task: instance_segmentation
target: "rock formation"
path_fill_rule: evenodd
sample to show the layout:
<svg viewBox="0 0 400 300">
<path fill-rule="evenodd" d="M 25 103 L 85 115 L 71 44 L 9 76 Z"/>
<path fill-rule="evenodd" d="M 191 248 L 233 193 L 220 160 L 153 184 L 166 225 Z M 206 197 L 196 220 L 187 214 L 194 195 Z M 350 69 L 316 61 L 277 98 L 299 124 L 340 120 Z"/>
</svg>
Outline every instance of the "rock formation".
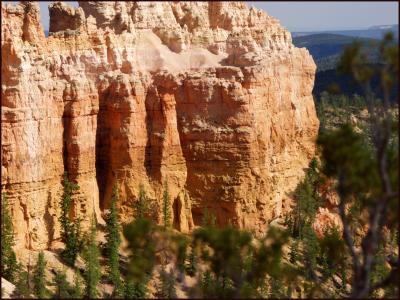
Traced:
<svg viewBox="0 0 400 300">
<path fill-rule="evenodd" d="M 314 153 L 318 122 L 311 93 L 316 67 L 308 50 L 293 47 L 290 33 L 264 12 L 236 2 L 96 2 L 79 1 L 79 9 L 57 2 L 50 5 L 50 35 L 46 39 L 40 21 L 38 4 L 23 2 L 15 6 L 2 4 L 2 174 L 1 185 L 11 204 L 18 248 L 51 249 L 59 237 L 59 203 L 62 193 L 62 176 L 66 170 L 71 180 L 79 184 L 80 190 L 75 194 L 72 218 L 81 217 L 86 225 L 93 215 L 102 223 L 102 211 L 108 207 L 113 185 L 117 186 L 120 193 L 120 211 L 124 221 L 132 220 L 134 203 L 137 199 L 139 184 L 143 184 L 152 201 L 160 206 L 164 182 L 168 183 L 172 207 L 174 228 L 187 232 L 201 222 L 204 207 L 215 213 L 219 226 L 228 223 L 262 233 L 270 221 L 282 214 L 282 204 L 297 184 Z"/>
</svg>

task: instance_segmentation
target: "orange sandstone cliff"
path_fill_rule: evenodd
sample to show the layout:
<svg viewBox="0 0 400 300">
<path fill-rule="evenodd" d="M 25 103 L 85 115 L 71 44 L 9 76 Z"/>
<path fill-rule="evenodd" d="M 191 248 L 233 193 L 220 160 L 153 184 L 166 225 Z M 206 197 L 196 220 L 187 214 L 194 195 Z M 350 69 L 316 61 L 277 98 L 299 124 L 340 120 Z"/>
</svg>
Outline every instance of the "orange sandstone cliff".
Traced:
<svg viewBox="0 0 400 300">
<path fill-rule="evenodd" d="M 63 173 L 67 171 L 71 180 L 79 184 L 80 190 L 74 195 L 73 218 L 81 217 L 86 225 L 93 215 L 102 223 L 102 212 L 108 207 L 114 185 L 119 189 L 121 218 L 126 222 L 132 220 L 134 203 L 137 199 L 139 184 L 143 184 L 150 198 L 160 206 L 164 182 L 168 183 L 174 227 L 186 233 L 200 223 L 204 207 L 216 214 L 219 226 L 228 223 L 260 233 L 264 231 L 269 222 L 287 209 L 284 204 L 304 172 L 314 153 L 318 122 L 312 97 L 312 91 L 316 66 L 306 49 L 293 47 L 290 33 L 266 13 L 237 2 L 94 2 L 81 1 L 76 9 L 58 1 L 50 5 L 50 35 L 46 39 L 40 21 L 38 3 L 24 2 L 15 6 L 2 4 L 1 53 L 2 57 L 1 124 L 2 143 L 1 182 L 2 192 L 6 192 L 11 206 L 18 248 L 49 249 L 60 236 L 58 219 Z"/>
</svg>

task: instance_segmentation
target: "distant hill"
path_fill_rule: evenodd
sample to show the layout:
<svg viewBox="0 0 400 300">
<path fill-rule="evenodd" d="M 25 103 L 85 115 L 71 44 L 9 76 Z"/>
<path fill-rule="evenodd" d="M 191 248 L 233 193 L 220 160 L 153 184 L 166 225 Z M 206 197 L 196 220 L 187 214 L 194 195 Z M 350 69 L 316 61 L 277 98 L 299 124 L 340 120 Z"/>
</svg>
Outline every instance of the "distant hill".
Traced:
<svg viewBox="0 0 400 300">
<path fill-rule="evenodd" d="M 345 30 L 323 31 L 297 32 L 292 32 L 292 36 L 295 37 L 306 36 L 310 35 L 327 33 L 328 34 L 334 34 L 354 37 L 363 38 L 382 39 L 387 32 L 393 32 L 395 39 L 399 40 L 399 35 L 398 24 L 394 25 L 385 25 L 373 26 L 366 29 L 358 30 Z"/>
<path fill-rule="evenodd" d="M 345 47 L 351 45 L 354 41 L 358 41 L 364 45 L 364 49 L 373 62 L 377 62 L 377 52 L 378 54 L 377 46 L 380 40 L 367 38 L 359 38 L 336 34 L 326 33 L 319 33 L 310 35 L 297 37 L 293 38 L 293 42 L 296 47 L 304 47 L 308 49 L 317 65 L 319 71 L 334 69 Z"/>
<path fill-rule="evenodd" d="M 310 52 L 313 56 L 315 60 L 316 59 L 329 56 L 340 53 L 342 52 L 344 48 L 356 40 L 362 43 L 369 44 L 377 44 L 379 40 L 367 38 L 357 38 L 343 35 L 326 33 L 319 33 L 321 34 L 316 34 L 298 37 L 293 38 L 293 42 L 296 47 L 306 47 Z"/>
<path fill-rule="evenodd" d="M 320 33 L 304 36 L 300 36 L 293 38 L 293 42 L 296 47 L 304 47 L 308 49 L 317 65 L 317 71 L 313 93 L 318 99 L 320 94 L 324 91 L 329 89 L 330 85 L 333 83 L 340 88 L 340 93 L 350 96 L 354 94 L 363 94 L 361 86 L 354 82 L 351 77 L 337 74 L 336 70 L 336 66 L 344 49 L 355 41 L 359 41 L 363 45 L 363 49 L 369 58 L 369 61 L 375 65 L 380 63 L 378 53 L 378 46 L 380 41 L 378 39 L 364 38 L 360 38 L 336 34 L 326 33 Z M 376 77 L 371 84 L 376 91 L 379 83 Z M 394 100 L 398 93 L 397 91 L 398 85 L 392 90 L 392 99 Z M 378 92 L 378 97 L 382 97 L 382 93 Z"/>
</svg>

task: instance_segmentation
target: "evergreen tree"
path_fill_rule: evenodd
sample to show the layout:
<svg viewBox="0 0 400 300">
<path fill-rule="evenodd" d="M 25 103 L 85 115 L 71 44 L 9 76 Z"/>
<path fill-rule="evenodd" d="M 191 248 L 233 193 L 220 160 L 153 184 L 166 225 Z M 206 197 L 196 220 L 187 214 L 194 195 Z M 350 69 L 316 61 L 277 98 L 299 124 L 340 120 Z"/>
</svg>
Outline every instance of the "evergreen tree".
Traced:
<svg viewBox="0 0 400 300">
<path fill-rule="evenodd" d="M 73 289 L 74 289 L 69 283 L 66 278 L 66 274 L 65 271 L 58 271 L 55 275 L 53 279 L 52 285 L 56 287 L 55 291 L 53 295 L 53 298 L 58 299 L 63 299 L 70 298 L 72 297 Z"/>
<path fill-rule="evenodd" d="M 319 246 L 316 234 L 310 225 L 308 224 L 304 226 L 303 233 L 303 242 L 304 248 L 303 259 L 305 266 L 306 278 L 314 280 L 315 278 L 315 272 L 317 265 L 317 258 L 319 251 Z"/>
<path fill-rule="evenodd" d="M 61 236 L 63 241 L 66 245 L 65 248 L 61 254 L 62 257 L 69 266 L 74 266 L 75 261 L 77 256 L 81 248 L 80 225 L 80 221 L 71 222 L 69 214 L 70 214 L 72 203 L 72 196 L 73 192 L 78 190 L 80 186 L 69 181 L 67 173 L 65 171 L 63 182 L 64 191 L 63 196 L 60 203 L 61 209 L 60 224 L 61 222 Z"/>
<path fill-rule="evenodd" d="M 145 218 L 140 218 L 135 220 L 131 223 L 124 227 L 123 233 L 128 243 L 128 247 L 131 251 L 132 254 L 128 265 L 127 266 L 127 277 L 125 281 L 125 298 L 144 298 L 147 293 L 147 284 L 153 271 L 154 266 L 156 262 L 156 245 L 154 237 L 157 227 L 149 220 Z"/>
<path fill-rule="evenodd" d="M 298 247 L 298 242 L 299 241 L 295 240 L 290 244 L 289 260 L 293 265 L 294 263 L 295 265 L 299 258 Z"/>
<path fill-rule="evenodd" d="M 303 230 L 306 225 L 312 223 L 315 218 L 316 213 L 319 205 L 319 200 L 317 191 L 319 182 L 319 177 L 317 172 L 318 164 L 317 160 L 314 158 L 310 163 L 308 168 L 306 174 L 305 178 L 300 182 L 296 188 L 295 192 L 296 202 L 296 206 L 293 211 L 294 211 L 294 219 L 292 223 L 293 228 L 292 229 L 293 236 L 302 239 L 303 235 Z"/>
<path fill-rule="evenodd" d="M 49 293 L 49 292 L 46 287 L 47 284 L 45 274 L 46 262 L 44 257 L 44 253 L 41 251 L 38 256 L 38 260 L 33 274 L 33 278 L 34 290 L 35 294 L 39 299 L 43 299 L 47 297 Z"/>
<path fill-rule="evenodd" d="M 14 246 L 14 236 L 12 220 L 10 212 L 7 198 L 6 194 L 3 194 L 1 204 L 1 273 L 4 278 L 9 281 L 13 283 L 15 280 L 17 268 L 18 266 L 15 253 L 12 247 Z"/>
<path fill-rule="evenodd" d="M 340 277 L 342 282 L 341 285 L 339 292 L 340 292 L 341 296 L 345 296 L 347 293 L 347 288 L 346 290 L 347 282 L 347 278 L 346 269 L 344 265 L 342 265 L 340 269 Z"/>
<path fill-rule="evenodd" d="M 270 298 L 285 298 L 285 294 L 284 289 L 282 282 L 279 278 L 275 277 L 271 277 L 270 280 Z"/>
<path fill-rule="evenodd" d="M 117 189 L 114 186 L 111 202 L 110 212 L 106 218 L 107 222 L 106 227 L 106 245 L 105 247 L 108 260 L 108 276 L 111 282 L 114 286 L 113 297 L 123 297 L 123 285 L 121 279 L 120 269 L 119 262 L 119 248 L 121 243 L 120 232 L 120 224 L 117 207 L 118 195 Z"/>
<path fill-rule="evenodd" d="M 100 255 L 98 247 L 96 240 L 96 225 L 93 217 L 92 223 L 83 254 L 83 258 L 85 263 L 84 282 L 85 280 L 85 297 L 92 298 L 97 298 L 100 296 L 97 289 L 98 284 L 101 276 L 100 269 L 99 257 Z"/>
<path fill-rule="evenodd" d="M 139 282 L 125 281 L 125 293 L 124 291 L 125 297 L 123 298 L 128 299 L 142 299 L 146 297 L 148 290 L 146 284 Z"/>
<path fill-rule="evenodd" d="M 189 276 L 194 277 L 196 273 L 197 269 L 197 259 L 195 251 L 195 245 L 193 245 L 192 244 L 190 253 L 188 257 L 188 264 L 186 268 L 186 272 Z"/>
<path fill-rule="evenodd" d="M 168 299 L 172 299 L 177 298 L 175 286 L 175 280 L 172 271 L 169 273 L 167 273 L 163 265 L 162 268 L 160 272 L 160 285 L 158 291 L 158 296 L 162 298 Z"/>
<path fill-rule="evenodd" d="M 139 190 L 138 201 L 136 202 L 135 211 L 135 216 L 138 220 L 138 218 L 143 218 L 146 216 L 148 209 L 148 204 L 149 200 L 147 197 L 143 184 L 140 184 L 139 186 Z"/>
<path fill-rule="evenodd" d="M 383 243 L 380 243 L 378 247 L 378 252 L 377 250 L 375 261 L 372 269 L 371 276 L 371 280 L 372 284 L 376 284 L 376 283 L 381 281 L 385 278 L 386 278 L 390 271 L 390 269 L 386 266 L 385 261 L 386 261 L 386 257 Z M 371 296 L 375 298 L 379 297 L 378 296 L 377 292 L 375 291 Z"/>
<path fill-rule="evenodd" d="M 224 272 L 217 278 L 216 282 L 216 286 L 215 289 L 217 298 L 232 298 L 234 295 L 234 288 L 232 279 Z"/>
<path fill-rule="evenodd" d="M 30 278 L 29 277 L 29 273 L 21 270 L 21 271 L 17 273 L 16 280 L 15 289 L 13 295 L 16 298 L 25 298 L 23 299 L 31 298 L 30 286 L 29 282 Z"/>
<path fill-rule="evenodd" d="M 170 228 L 171 226 L 171 204 L 167 181 L 166 180 L 164 186 L 165 184 L 163 195 L 163 221 L 164 229 Z"/>
<path fill-rule="evenodd" d="M 83 296 L 81 280 L 78 274 L 75 274 L 73 290 L 71 292 L 71 298 L 74 299 L 81 299 Z"/>
<path fill-rule="evenodd" d="M 202 297 L 205 298 L 209 298 L 214 297 L 214 280 L 212 275 L 210 271 L 207 270 L 203 275 L 201 279 L 200 285 L 202 293 Z"/>
</svg>

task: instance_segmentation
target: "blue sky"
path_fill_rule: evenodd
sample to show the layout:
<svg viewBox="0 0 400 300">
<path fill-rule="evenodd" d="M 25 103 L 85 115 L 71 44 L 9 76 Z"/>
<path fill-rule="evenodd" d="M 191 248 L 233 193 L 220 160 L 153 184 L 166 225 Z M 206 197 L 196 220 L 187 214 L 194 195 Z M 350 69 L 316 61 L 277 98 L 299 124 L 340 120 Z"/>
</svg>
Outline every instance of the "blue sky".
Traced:
<svg viewBox="0 0 400 300">
<path fill-rule="evenodd" d="M 290 2 L 282 1 L 278 2 L 270 1 L 249 1 L 248 4 L 266 10 L 268 14 L 276 18 L 287 28 L 292 31 L 300 31 L 354 29 L 362 29 L 370 26 L 377 25 L 398 24 L 398 13 L 399 5 L 397 1 L 355 2 L 310 2 L 304 1 Z M 48 29 L 48 12 L 47 5 L 51 2 L 40 2 L 42 21 L 46 30 Z M 69 2 L 74 6 L 78 6 L 77 1 Z M 14 1 L 6 1 L 8 2 L 17 3 Z"/>
</svg>

